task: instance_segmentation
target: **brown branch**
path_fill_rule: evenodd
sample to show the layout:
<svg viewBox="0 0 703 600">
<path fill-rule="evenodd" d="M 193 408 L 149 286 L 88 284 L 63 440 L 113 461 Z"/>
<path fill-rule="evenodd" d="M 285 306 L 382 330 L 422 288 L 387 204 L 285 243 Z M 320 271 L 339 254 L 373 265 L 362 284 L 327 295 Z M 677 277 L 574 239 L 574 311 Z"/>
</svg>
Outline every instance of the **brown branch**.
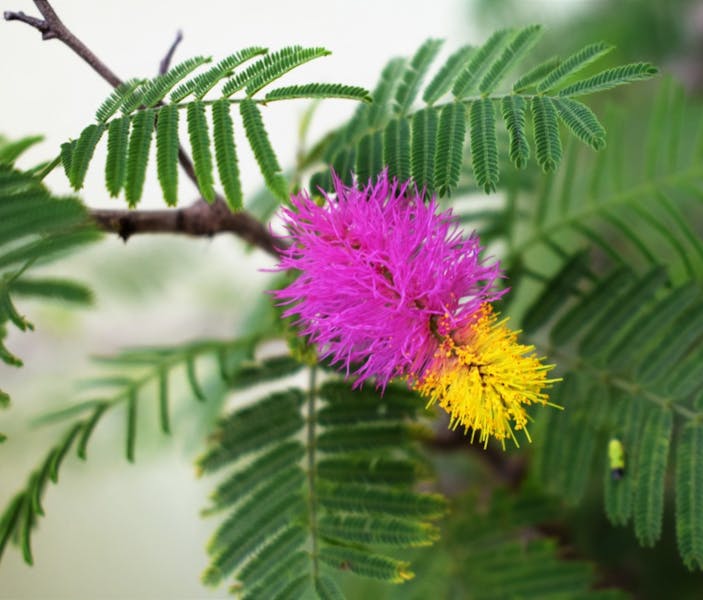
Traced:
<svg viewBox="0 0 703 600">
<path fill-rule="evenodd" d="M 90 211 L 101 229 L 121 235 L 125 240 L 134 233 L 165 232 L 210 236 L 220 232 L 231 232 L 271 254 L 277 256 L 276 248 L 285 246 L 270 234 L 262 223 L 246 212 L 231 213 L 221 195 L 217 195 L 215 202 L 209 205 L 202 200 L 187 208 L 175 210 L 151 211 L 110 211 L 96 210 Z M 33 0 L 43 19 L 29 16 L 21 12 L 4 11 L 4 19 L 8 21 L 20 21 L 38 30 L 44 40 L 57 39 L 65 44 L 87 63 L 106 81 L 115 88 L 123 81 L 65 26 L 47 0 Z M 197 185 L 193 162 L 181 146 L 179 150 L 179 163 L 189 178 Z M 180 39 L 180 33 L 163 62 L 167 66 Z M 183 220 L 189 224 L 186 229 L 182 224 Z"/>
<path fill-rule="evenodd" d="M 159 70 L 159 74 L 164 74 L 169 70 L 172 59 L 175 52 L 178 46 L 183 39 L 183 34 L 181 30 L 178 30 L 174 41 L 170 47 L 167 53 L 164 57 L 160 63 Z"/>
<path fill-rule="evenodd" d="M 233 214 L 224 203 L 216 203 L 209 205 L 202 199 L 187 207 L 178 209 L 146 210 L 137 211 L 106 209 L 93 209 L 89 211 L 91 217 L 101 230 L 119 235 L 125 242 L 131 235 L 149 233 L 169 233 L 193 236 L 211 236 L 221 233 L 233 233 L 250 243 L 275 256 L 279 255 L 275 249 L 281 246 L 262 224 L 249 214 L 241 212 Z"/>
</svg>

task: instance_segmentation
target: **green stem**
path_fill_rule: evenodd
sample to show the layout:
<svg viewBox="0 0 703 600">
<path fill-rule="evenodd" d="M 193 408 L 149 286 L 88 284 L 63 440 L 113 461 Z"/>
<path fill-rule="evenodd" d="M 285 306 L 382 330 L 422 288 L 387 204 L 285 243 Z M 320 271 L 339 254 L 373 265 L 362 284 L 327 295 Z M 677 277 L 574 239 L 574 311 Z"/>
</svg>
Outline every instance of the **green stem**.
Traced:
<svg viewBox="0 0 703 600">
<path fill-rule="evenodd" d="M 313 579 L 317 580 L 319 576 L 318 551 L 316 480 L 316 399 L 317 392 L 316 385 L 317 371 L 316 367 L 311 367 L 310 372 L 307 408 L 308 408 L 307 421 L 307 472 L 309 492 L 308 505 L 310 524 L 310 530 L 312 542 L 312 563 Z"/>
<path fill-rule="evenodd" d="M 36 179 L 40 181 L 42 180 L 52 171 L 59 165 L 61 164 L 61 156 L 60 154 L 40 170 L 36 175 Z"/>
</svg>

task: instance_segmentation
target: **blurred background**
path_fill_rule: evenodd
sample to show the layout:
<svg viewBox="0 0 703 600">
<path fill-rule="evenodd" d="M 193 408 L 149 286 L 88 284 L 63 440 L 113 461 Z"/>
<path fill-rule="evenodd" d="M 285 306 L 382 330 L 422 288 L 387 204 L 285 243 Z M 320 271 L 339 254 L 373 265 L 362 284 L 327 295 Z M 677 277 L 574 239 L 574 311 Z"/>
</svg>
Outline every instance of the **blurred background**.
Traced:
<svg viewBox="0 0 703 600">
<path fill-rule="evenodd" d="M 612 62 L 649 61 L 674 74 L 697 99 L 703 82 L 703 3 L 687 0 L 623 0 L 617 2 L 586 0 L 447 0 L 440 2 L 373 0 L 303 0 L 293 3 L 259 0 L 255 3 L 162 1 L 84 2 L 65 0 L 54 5 L 66 25 L 121 77 L 153 76 L 179 28 L 184 36 L 174 61 L 201 54 L 220 58 L 244 46 L 321 45 L 334 54 L 311 63 L 286 79 L 286 84 L 320 81 L 342 82 L 372 88 L 385 62 L 395 55 L 409 56 L 428 36 L 446 39 L 438 63 L 460 44 L 483 42 L 496 28 L 539 22 L 549 26 L 540 52 L 565 54 L 599 38 L 618 46 Z M 272 266 L 271 257 L 247 249 L 234 237 L 222 236 L 209 240 L 168 237 L 132 238 L 127 245 L 112 237 L 53 268 L 92 286 L 97 300 L 91 309 L 76 310 L 61 306 L 24 304 L 19 308 L 36 325 L 35 333 L 11 334 L 7 345 L 26 361 L 21 371 L 0 365 L 0 381 L 13 397 L 13 408 L 0 415 L 1 430 L 10 437 L 0 453 L 0 506 L 5 504 L 62 429 L 34 426 L 31 421 L 43 412 L 64 406 L 77 397 L 76 381 L 93 373 L 89 356 L 140 344 L 165 345 L 205 336 L 232 336 L 247 326 L 243 320 L 266 286 L 269 277 L 259 269 Z M 48 488 L 45 505 L 47 515 L 34 538 L 36 567 L 25 566 L 16 550 L 7 551 L 0 567 L 0 598 L 225 598 L 226 590 L 205 590 L 198 579 L 206 563 L 204 547 L 213 524 L 198 517 L 212 484 L 195 478 L 193 462 L 212 414 L 199 413 L 184 399 L 174 407 L 174 435 L 167 439 L 157 431 L 155 410 L 143 420 L 135 466 L 123 460 L 123 414 L 110 415 L 96 432 L 86 464 L 71 458 L 62 471 L 60 485 Z M 11 139 L 37 133 L 45 134 L 46 141 L 29 151 L 19 165 L 23 168 L 54 157 L 61 143 L 79 135 L 111 88 L 58 41 L 42 42 L 38 33 L 24 24 L 0 22 L 1 134 Z M 284 167 L 293 163 L 298 142 L 298 124 L 308 104 L 303 101 L 272 104 L 263 114 L 272 142 Z M 330 99 L 317 108 L 308 136 L 312 142 L 348 117 L 355 107 L 349 102 Z M 104 189 L 101 168 L 90 168 L 81 197 L 91 206 L 123 208 L 123 201 L 110 199 Z M 240 157 L 245 198 L 258 190 L 258 168 L 243 144 Z M 161 195 L 153 172 L 147 179 L 142 208 L 162 207 Z M 69 186 L 60 168 L 45 181 L 55 193 L 69 193 Z M 33 4 L 27 0 L 1 1 L 2 9 L 36 14 Z M 185 176 L 180 178 L 181 205 L 188 205 L 197 194 Z"/>
</svg>

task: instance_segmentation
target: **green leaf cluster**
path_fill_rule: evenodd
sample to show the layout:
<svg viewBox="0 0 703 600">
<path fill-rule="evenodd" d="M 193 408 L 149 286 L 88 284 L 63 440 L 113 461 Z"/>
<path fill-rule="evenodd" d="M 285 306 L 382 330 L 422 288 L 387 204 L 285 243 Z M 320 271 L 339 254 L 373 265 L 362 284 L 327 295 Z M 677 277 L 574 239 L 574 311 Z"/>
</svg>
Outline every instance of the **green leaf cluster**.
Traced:
<svg viewBox="0 0 703 600">
<path fill-rule="evenodd" d="M 213 434 L 208 449 L 198 462 L 200 471 L 207 474 L 227 470 L 211 497 L 210 513 L 228 511 L 207 547 L 212 559 L 202 579 L 213 586 L 232 576 L 237 581 L 233 588 L 245 598 L 282 598 L 314 591 L 318 598 L 344 597 L 335 580 L 335 572 L 346 572 L 391 583 L 400 583 L 413 577 L 408 564 L 388 552 L 394 549 L 431 545 L 439 535 L 433 521 L 445 512 L 445 501 L 440 495 L 416 492 L 413 485 L 424 470 L 411 448 L 414 430 L 406 421 L 415 416 L 422 403 L 414 394 L 400 387 L 390 387 L 380 399 L 375 392 L 364 390 L 352 391 L 347 383 L 330 378 L 318 386 L 313 366 L 308 389 L 292 388 L 276 391 L 224 417 Z"/>
<path fill-rule="evenodd" d="M 205 70 L 201 69 L 212 60 L 205 57 L 189 58 L 155 79 L 129 81 L 116 88 L 96 111 L 96 122 L 85 128 L 76 139 L 62 145 L 61 159 L 68 179 L 75 190 L 82 188 L 97 145 L 103 137 L 107 136 L 107 156 L 105 166 L 105 185 L 111 196 L 118 196 L 122 191 L 130 207 L 136 206 L 141 199 L 151 150 L 155 138 L 157 175 L 165 201 L 171 207 L 178 202 L 178 163 L 182 146 L 179 127 L 181 115 L 185 114 L 193 171 L 201 195 L 208 203 L 215 200 L 215 165 L 228 206 L 234 211 L 242 208 L 243 200 L 232 106 L 238 103 L 243 131 L 269 189 L 280 202 L 288 199 L 288 186 L 263 122 L 260 107 L 274 101 L 302 98 L 341 98 L 370 102 L 369 93 L 361 87 L 329 83 L 312 83 L 268 90 L 263 97 L 256 95 L 287 73 L 312 60 L 330 54 L 325 48 L 292 46 L 273 52 L 259 46 L 242 49 Z M 219 96 L 212 99 L 208 96 L 215 87 L 221 87 Z"/>
<path fill-rule="evenodd" d="M 12 142 L 0 141 L 0 361 L 11 366 L 22 366 L 22 360 L 10 351 L 4 343 L 10 324 L 21 331 L 32 330 L 34 325 L 21 314 L 16 305 L 17 297 L 61 300 L 81 304 L 91 303 L 92 293 L 84 286 L 69 280 L 30 275 L 34 268 L 49 263 L 86 244 L 97 239 L 98 235 L 88 223 L 85 209 L 76 198 L 59 198 L 51 195 L 34 175 L 13 169 L 12 164 L 22 152 L 41 139 L 35 137 Z"/>
<path fill-rule="evenodd" d="M 480 47 L 463 46 L 451 54 L 422 91 L 423 80 L 440 48 L 441 40 L 428 39 L 410 59 L 394 58 L 386 66 L 372 95 L 373 104 L 359 106 L 349 122 L 326 139 L 322 151 L 322 160 L 334 169 L 344 181 L 349 182 L 353 174 L 362 182 L 387 167 L 391 175 L 401 180 L 412 178 L 418 187 L 446 196 L 459 186 L 467 136 L 470 149 L 472 172 L 477 185 L 487 193 L 497 190 L 500 169 L 498 113 L 509 135 L 509 159 L 520 170 L 528 164 L 531 138 L 537 163 L 546 172 L 557 170 L 563 156 L 560 123 L 572 135 L 594 150 L 605 147 L 605 130 L 589 107 L 575 98 L 652 77 L 658 70 L 648 63 L 630 64 L 604 70 L 590 77 L 583 77 L 583 70 L 613 49 L 602 42 L 589 45 L 564 59 L 553 58 L 521 73 L 505 93 L 496 91 L 511 71 L 519 68 L 542 33 L 541 26 L 532 25 L 524 28 L 499 30 Z M 331 178 L 326 169 L 313 176 L 311 188 L 331 189 Z M 424 107 L 413 113 L 412 107 L 421 90 Z M 441 102 L 450 93 L 451 99 Z"/>
</svg>

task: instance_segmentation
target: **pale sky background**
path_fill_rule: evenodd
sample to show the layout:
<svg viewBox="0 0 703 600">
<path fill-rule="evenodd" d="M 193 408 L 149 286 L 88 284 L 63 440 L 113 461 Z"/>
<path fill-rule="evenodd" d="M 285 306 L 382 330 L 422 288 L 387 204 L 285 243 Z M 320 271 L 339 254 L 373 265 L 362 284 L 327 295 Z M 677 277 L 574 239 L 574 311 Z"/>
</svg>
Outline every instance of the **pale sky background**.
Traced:
<svg viewBox="0 0 703 600">
<path fill-rule="evenodd" d="M 214 591 L 203 589 L 198 579 L 206 563 L 204 545 L 215 524 L 198 517 L 214 482 L 195 480 L 192 462 L 200 447 L 188 404 L 180 403 L 180 431 L 187 433 L 164 442 L 148 442 L 139 447 L 136 466 L 123 461 L 122 415 L 114 415 L 95 436 L 88 462 L 67 461 L 58 486 L 49 485 L 45 506 L 47 512 L 33 538 L 36 566 L 26 567 L 15 548 L 8 548 L 0 568 L 0 599 L 59 598 L 86 599 L 107 598 L 149 599 L 226 598 L 226 586 Z M 30 315 L 40 333 L 12 335 L 9 346 L 25 358 L 27 366 L 20 371 L 0 370 L 0 378 L 13 396 L 12 421 L 0 430 L 21 434 L 0 448 L 0 506 L 13 494 L 62 428 L 26 436 L 26 421 L 40 411 L 66 404 L 72 384 L 87 366 L 86 356 L 141 342 L 166 343 L 200 335 L 228 335 L 236 329 L 239 316 L 229 305 L 233 293 L 251 299 L 265 281 L 257 269 L 270 263 L 259 253 L 242 254 L 240 245 L 229 238 L 185 242 L 159 238 L 154 242 L 133 239 L 126 246 L 111 238 L 86 262 L 76 263 L 74 275 L 91 282 L 96 274 L 109 281 L 97 285 L 98 306 L 79 317 L 36 310 Z M 153 75 L 179 27 L 185 35 L 174 62 L 201 53 L 218 59 L 248 45 L 264 45 L 273 49 L 292 44 L 327 46 L 334 54 L 308 64 L 284 80 L 286 84 L 320 81 L 341 82 L 372 88 L 384 63 L 393 56 L 411 54 L 428 36 L 447 39 L 436 65 L 461 43 L 481 43 L 490 32 L 478 33 L 471 25 L 466 1 L 453 0 L 432 1 L 342 0 L 166 2 L 129 0 L 97 2 L 67 0 L 54 2 L 62 20 L 122 78 Z M 53 157 L 62 141 L 79 135 L 111 88 L 58 41 L 42 42 L 38 33 L 25 25 L 0 21 L 0 133 L 12 138 L 43 132 L 48 140 L 28 153 L 24 166 Z M 264 109 L 264 120 L 283 166 L 290 164 L 294 156 L 297 124 L 306 102 L 281 102 Z M 123 201 L 109 199 L 102 184 L 103 149 L 100 149 L 81 195 L 90 205 L 123 207 Z M 311 131 L 313 140 L 340 121 L 355 108 L 350 101 L 325 101 L 318 112 Z M 524 10 L 534 13 L 534 22 L 546 22 L 577 3 L 556 0 L 523 2 Z M 260 176 L 245 144 L 239 144 L 245 193 L 258 189 Z M 161 194 L 153 171 L 147 177 L 143 207 L 161 207 Z M 158 256 L 178 256 L 177 267 L 188 271 L 188 280 L 179 282 L 178 273 L 163 273 Z M 1 1 L 0 8 L 39 15 L 30 1 Z M 60 168 L 46 180 L 54 191 L 67 194 L 69 187 Z M 181 176 L 181 194 L 185 205 L 195 196 L 195 189 Z M 148 305 L 128 300 L 133 285 L 150 300 Z M 129 261 L 139 261 L 147 277 L 129 274 Z"/>
</svg>

